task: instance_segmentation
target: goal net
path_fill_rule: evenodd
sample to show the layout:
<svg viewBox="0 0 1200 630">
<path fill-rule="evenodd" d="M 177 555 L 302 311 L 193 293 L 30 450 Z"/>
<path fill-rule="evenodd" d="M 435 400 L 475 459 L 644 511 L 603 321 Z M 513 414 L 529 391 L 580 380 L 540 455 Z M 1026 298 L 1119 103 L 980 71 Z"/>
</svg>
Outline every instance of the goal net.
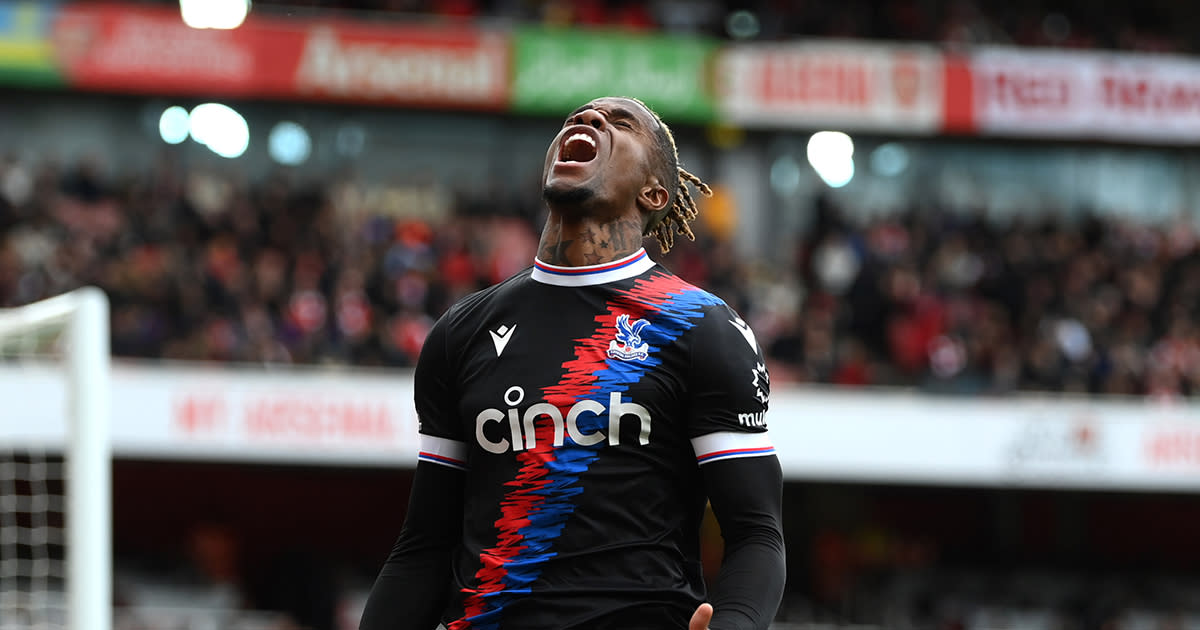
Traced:
<svg viewBox="0 0 1200 630">
<path fill-rule="evenodd" d="M 110 630 L 112 625 L 111 584 L 111 463 L 109 439 L 109 338 L 107 297 L 97 288 L 85 288 L 21 307 L 0 310 L 0 630 Z"/>
</svg>

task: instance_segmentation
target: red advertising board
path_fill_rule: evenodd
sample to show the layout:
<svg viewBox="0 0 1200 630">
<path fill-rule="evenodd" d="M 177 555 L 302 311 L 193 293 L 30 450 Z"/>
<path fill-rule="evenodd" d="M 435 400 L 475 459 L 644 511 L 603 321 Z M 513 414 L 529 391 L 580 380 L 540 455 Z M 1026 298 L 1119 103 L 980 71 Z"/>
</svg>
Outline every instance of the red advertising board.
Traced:
<svg viewBox="0 0 1200 630">
<path fill-rule="evenodd" d="M 500 109 L 507 103 L 508 49 L 505 36 L 466 27 L 435 27 L 323 19 L 319 22 L 251 15 L 241 27 L 233 30 L 192 29 L 184 24 L 177 9 L 115 4 L 64 6 L 52 30 L 56 59 L 72 88 L 147 93 L 327 100 L 399 105 Z"/>
<path fill-rule="evenodd" d="M 975 116 L 957 131 L 975 131 L 988 134 L 1190 143 L 1200 139 L 1200 64 L 1192 59 L 1160 55 L 1116 54 L 998 49 L 982 49 L 969 58 Z"/>
<path fill-rule="evenodd" d="M 919 46 L 878 46 L 851 43 L 805 42 L 806 43 L 733 46 L 721 52 L 717 66 L 717 83 L 719 111 L 730 120 L 746 125 L 783 126 L 833 125 L 848 129 L 872 129 L 916 133 L 934 132 L 941 126 L 942 74 L 940 56 L 934 48 Z"/>
<path fill-rule="evenodd" d="M 945 53 L 922 45 L 884 46 L 853 42 L 810 42 L 734 45 L 719 51 L 715 83 L 720 117 L 746 126 L 808 128 L 827 126 L 848 130 L 872 130 L 890 133 L 949 133 L 1021 136 L 1033 138 L 1091 139 L 1160 143 L 1192 143 L 1200 140 L 1200 61 L 1180 56 L 984 47 L 961 53 Z"/>
<path fill-rule="evenodd" d="M 835 128 L 901 134 L 952 133 L 1167 143 L 1200 142 L 1200 61 L 1179 56 L 986 47 L 950 54 L 926 45 L 883 45 L 833 40 L 729 45 L 716 52 L 713 77 L 716 117 L 730 123 L 767 128 Z M 44 73 L 74 89 L 150 94 L 332 101 L 398 106 L 537 111 L 536 93 L 513 91 L 514 69 L 539 67 L 550 44 L 569 51 L 584 45 L 573 32 L 522 38 L 527 59 L 513 55 L 513 33 L 456 25 L 409 24 L 332 18 L 304 19 L 253 13 L 235 30 L 197 30 L 184 25 L 177 8 L 116 3 L 62 4 L 48 21 L 49 58 Z M 648 53 L 670 60 L 678 47 L 669 41 L 616 39 L 593 51 L 624 63 L 642 62 Z M 711 114 L 704 98 L 679 108 L 701 121 Z M 585 76 L 576 91 L 589 90 Z M 707 60 L 706 47 L 695 58 Z"/>
<path fill-rule="evenodd" d="M 965 133 L 974 131 L 974 96 L 972 87 L 971 68 L 969 58 L 956 54 L 947 54 L 943 56 L 942 105 L 942 130 L 951 133 Z"/>
</svg>

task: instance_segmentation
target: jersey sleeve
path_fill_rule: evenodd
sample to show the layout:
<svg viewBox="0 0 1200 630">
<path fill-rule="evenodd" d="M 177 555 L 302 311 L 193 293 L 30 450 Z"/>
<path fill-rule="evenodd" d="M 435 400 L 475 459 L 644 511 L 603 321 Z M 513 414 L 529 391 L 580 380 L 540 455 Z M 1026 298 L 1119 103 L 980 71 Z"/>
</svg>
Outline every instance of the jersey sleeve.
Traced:
<svg viewBox="0 0 1200 630">
<path fill-rule="evenodd" d="M 689 373 L 689 435 L 699 464 L 728 459 L 774 455 L 775 450 L 768 435 L 766 417 L 770 393 L 770 381 L 762 351 L 749 325 L 729 307 L 722 303 L 709 308 L 702 320 L 691 333 L 691 365 Z"/>
<path fill-rule="evenodd" d="M 449 329 L 450 314 L 446 313 L 436 322 L 426 339 L 419 356 L 414 376 L 415 404 L 419 425 L 419 460 L 462 470 L 467 466 L 467 443 L 462 435 L 461 425 L 457 420 L 456 408 L 458 399 L 457 382 L 450 346 Z"/>
</svg>

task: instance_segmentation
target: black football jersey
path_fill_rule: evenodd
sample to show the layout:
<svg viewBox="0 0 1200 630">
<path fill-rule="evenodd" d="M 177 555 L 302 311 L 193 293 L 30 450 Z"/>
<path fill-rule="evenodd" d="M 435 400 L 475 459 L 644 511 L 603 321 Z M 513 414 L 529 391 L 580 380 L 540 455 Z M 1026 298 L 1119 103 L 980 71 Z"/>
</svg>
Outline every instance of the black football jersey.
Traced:
<svg viewBox="0 0 1200 630">
<path fill-rule="evenodd" d="M 706 500 L 699 467 L 720 459 L 774 455 L 765 420 L 770 382 L 761 351 L 749 326 L 719 298 L 680 279 L 652 261 L 643 250 L 620 261 L 589 267 L 559 267 L 541 263 L 457 303 L 432 327 L 416 371 L 416 405 L 420 421 L 420 459 L 466 471 L 463 544 L 455 551 L 452 603 L 443 618 L 449 630 L 515 628 L 525 630 L 610 627 L 606 620 L 647 619 L 646 628 L 683 626 L 704 596 L 698 534 Z"/>
</svg>

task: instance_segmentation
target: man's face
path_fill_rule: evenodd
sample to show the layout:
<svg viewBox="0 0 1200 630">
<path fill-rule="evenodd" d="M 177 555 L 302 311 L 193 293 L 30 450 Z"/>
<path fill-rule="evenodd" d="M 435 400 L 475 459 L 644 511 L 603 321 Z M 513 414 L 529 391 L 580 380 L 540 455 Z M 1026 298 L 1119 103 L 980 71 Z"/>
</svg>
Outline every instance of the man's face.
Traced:
<svg viewBox="0 0 1200 630">
<path fill-rule="evenodd" d="M 623 98 L 605 97 L 593 101 L 577 109 L 568 116 L 562 129 L 549 146 L 544 165 L 543 197 L 551 204 L 580 205 L 602 200 L 608 206 L 623 207 L 636 199 L 640 190 L 650 182 L 653 155 L 659 123 L 651 113 L 638 102 Z"/>
</svg>

